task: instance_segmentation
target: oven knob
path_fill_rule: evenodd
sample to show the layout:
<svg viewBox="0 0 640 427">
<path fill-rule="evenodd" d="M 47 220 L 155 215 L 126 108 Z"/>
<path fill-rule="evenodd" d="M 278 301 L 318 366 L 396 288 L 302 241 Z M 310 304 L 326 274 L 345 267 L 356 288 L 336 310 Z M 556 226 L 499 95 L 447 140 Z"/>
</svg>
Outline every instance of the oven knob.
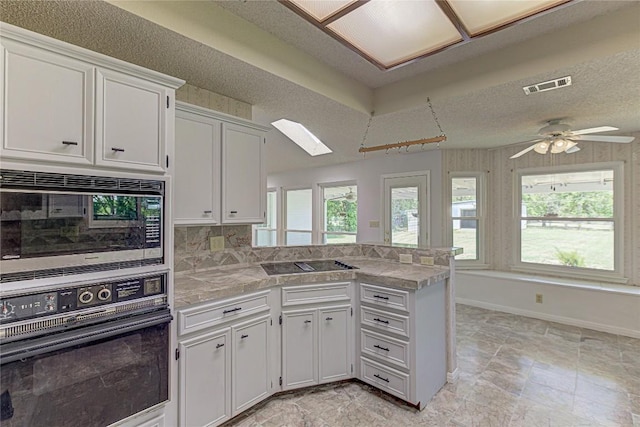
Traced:
<svg viewBox="0 0 640 427">
<path fill-rule="evenodd" d="M 93 300 L 94 296 L 92 292 L 88 290 L 81 293 L 78 298 L 81 303 L 86 304 L 90 303 Z"/>
<path fill-rule="evenodd" d="M 55 309 L 53 305 L 52 304 L 48 304 L 45 306 L 45 310 L 48 311 L 53 311 Z"/>
<path fill-rule="evenodd" d="M 107 288 L 104 288 L 97 292 L 97 298 L 101 301 L 106 301 L 110 299 L 111 295 L 111 291 Z"/>
</svg>

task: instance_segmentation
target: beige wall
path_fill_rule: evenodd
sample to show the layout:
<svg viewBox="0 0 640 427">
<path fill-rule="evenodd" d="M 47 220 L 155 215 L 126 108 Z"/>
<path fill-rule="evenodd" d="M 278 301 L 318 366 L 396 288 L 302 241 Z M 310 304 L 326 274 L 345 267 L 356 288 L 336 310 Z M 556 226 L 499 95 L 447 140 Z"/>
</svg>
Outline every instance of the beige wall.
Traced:
<svg viewBox="0 0 640 427">
<path fill-rule="evenodd" d="M 629 280 L 629 284 L 640 286 L 640 134 L 636 134 L 636 140 L 629 144 L 619 144 L 586 142 L 580 143 L 581 151 L 570 155 L 539 155 L 532 152 L 514 160 L 508 157 L 525 147 L 520 146 L 491 150 L 481 150 L 467 149 L 443 151 L 443 182 L 447 185 L 450 172 L 464 172 L 483 171 L 487 172 L 487 217 L 486 228 L 487 244 L 486 261 L 493 270 L 508 271 L 513 261 L 513 223 L 512 218 L 513 182 L 514 172 L 522 168 L 542 167 L 620 161 L 624 163 L 624 244 L 624 274 Z M 445 198 L 442 209 L 447 209 L 450 201 Z"/>
<path fill-rule="evenodd" d="M 251 104 L 244 102 L 204 89 L 192 85 L 187 83 L 181 87 L 176 91 L 176 99 L 180 101 L 239 117 L 250 120 L 252 119 L 252 108 Z"/>
</svg>

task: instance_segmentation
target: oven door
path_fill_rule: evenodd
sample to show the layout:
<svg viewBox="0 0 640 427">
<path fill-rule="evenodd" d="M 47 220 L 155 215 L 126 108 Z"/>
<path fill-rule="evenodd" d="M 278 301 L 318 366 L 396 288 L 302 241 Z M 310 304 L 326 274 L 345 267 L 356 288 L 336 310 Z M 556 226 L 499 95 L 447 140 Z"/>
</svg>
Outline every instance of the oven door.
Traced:
<svg viewBox="0 0 640 427">
<path fill-rule="evenodd" d="M 52 426 L 106 426 L 168 400 L 169 338 L 169 324 L 172 318 L 168 308 L 160 311 L 113 321 L 30 340 L 9 343 L 0 347 L 0 424 L 4 427 L 45 425 Z"/>
</svg>

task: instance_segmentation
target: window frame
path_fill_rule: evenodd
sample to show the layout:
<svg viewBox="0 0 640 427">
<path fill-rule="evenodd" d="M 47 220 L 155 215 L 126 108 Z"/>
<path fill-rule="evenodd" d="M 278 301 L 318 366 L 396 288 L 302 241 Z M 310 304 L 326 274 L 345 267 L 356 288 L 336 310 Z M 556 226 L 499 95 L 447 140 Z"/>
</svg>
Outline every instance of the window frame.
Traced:
<svg viewBox="0 0 640 427">
<path fill-rule="evenodd" d="M 552 275 L 562 277 L 579 278 L 589 280 L 605 280 L 617 283 L 626 283 L 628 279 L 624 278 L 624 243 L 623 239 L 624 223 L 624 162 L 610 162 L 592 163 L 546 167 L 525 168 L 515 171 L 513 179 L 513 220 L 512 224 L 514 231 L 513 236 L 513 261 L 510 270 L 543 275 Z M 614 230 L 614 270 L 605 270 L 582 267 L 574 267 L 559 265 L 532 263 L 521 261 L 522 238 L 521 233 L 522 209 L 522 176 L 546 174 L 558 174 L 576 172 L 600 171 L 598 170 L 613 170 L 613 214 L 611 218 Z M 584 220 L 584 217 L 576 220 Z"/>
<path fill-rule="evenodd" d="M 454 246 L 453 239 L 453 223 L 455 220 L 468 219 L 476 219 L 478 228 L 476 247 L 477 259 L 455 259 L 456 264 L 456 268 L 472 268 L 476 269 L 481 268 L 490 268 L 486 261 L 487 257 L 486 241 L 486 229 L 487 223 L 486 218 L 487 176 L 486 172 L 476 171 L 457 171 L 449 173 L 448 186 L 447 223 L 447 235 L 451 246 Z M 472 217 L 453 216 L 452 208 L 453 200 L 453 190 L 452 185 L 455 178 L 476 178 L 476 215 Z"/>
<path fill-rule="evenodd" d="M 327 234 L 336 235 L 352 235 L 356 237 L 356 244 L 357 242 L 357 232 L 327 232 L 324 227 L 325 223 L 324 194 L 325 188 L 346 186 L 355 187 L 356 189 L 356 194 L 358 188 L 357 181 L 353 180 L 348 181 L 326 182 L 317 184 L 318 193 L 317 198 L 317 217 L 316 230 L 314 234 L 315 240 L 319 245 L 331 245 L 328 243 L 324 243 L 324 236 Z"/>
<path fill-rule="evenodd" d="M 317 244 L 316 235 L 314 231 L 314 226 L 316 219 L 316 205 L 313 186 L 297 186 L 295 187 L 283 187 L 281 190 L 282 204 L 282 218 L 281 222 L 282 226 L 281 240 L 282 246 L 300 246 L 298 245 L 290 245 L 287 241 L 287 232 L 309 233 L 311 237 L 311 245 Z M 287 197 L 289 191 L 298 191 L 301 190 L 311 190 L 311 230 L 288 229 L 287 224 Z"/>
</svg>

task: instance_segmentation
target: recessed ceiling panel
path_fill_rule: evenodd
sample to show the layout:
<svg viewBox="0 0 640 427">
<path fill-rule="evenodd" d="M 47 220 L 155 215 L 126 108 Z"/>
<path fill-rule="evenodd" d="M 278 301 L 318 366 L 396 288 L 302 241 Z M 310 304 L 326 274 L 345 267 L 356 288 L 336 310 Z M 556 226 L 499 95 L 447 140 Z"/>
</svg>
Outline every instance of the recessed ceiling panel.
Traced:
<svg viewBox="0 0 640 427">
<path fill-rule="evenodd" d="M 368 56 L 384 66 L 389 67 L 440 49 L 462 40 L 460 33 L 434 1 L 430 0 L 398 1 L 378 0 L 372 0 L 326 26 L 332 31 Z"/>
<path fill-rule="evenodd" d="M 330 0 L 318 1 L 296 0 L 291 0 L 291 3 L 293 3 L 319 22 L 320 22 L 327 18 L 351 3 L 355 3 L 355 0 Z"/>
<path fill-rule="evenodd" d="M 566 2 L 567 0 L 477 0 L 472 1 L 466 0 L 446 0 L 469 32 L 472 37 L 484 32 L 489 31 L 535 14 Z"/>
</svg>

